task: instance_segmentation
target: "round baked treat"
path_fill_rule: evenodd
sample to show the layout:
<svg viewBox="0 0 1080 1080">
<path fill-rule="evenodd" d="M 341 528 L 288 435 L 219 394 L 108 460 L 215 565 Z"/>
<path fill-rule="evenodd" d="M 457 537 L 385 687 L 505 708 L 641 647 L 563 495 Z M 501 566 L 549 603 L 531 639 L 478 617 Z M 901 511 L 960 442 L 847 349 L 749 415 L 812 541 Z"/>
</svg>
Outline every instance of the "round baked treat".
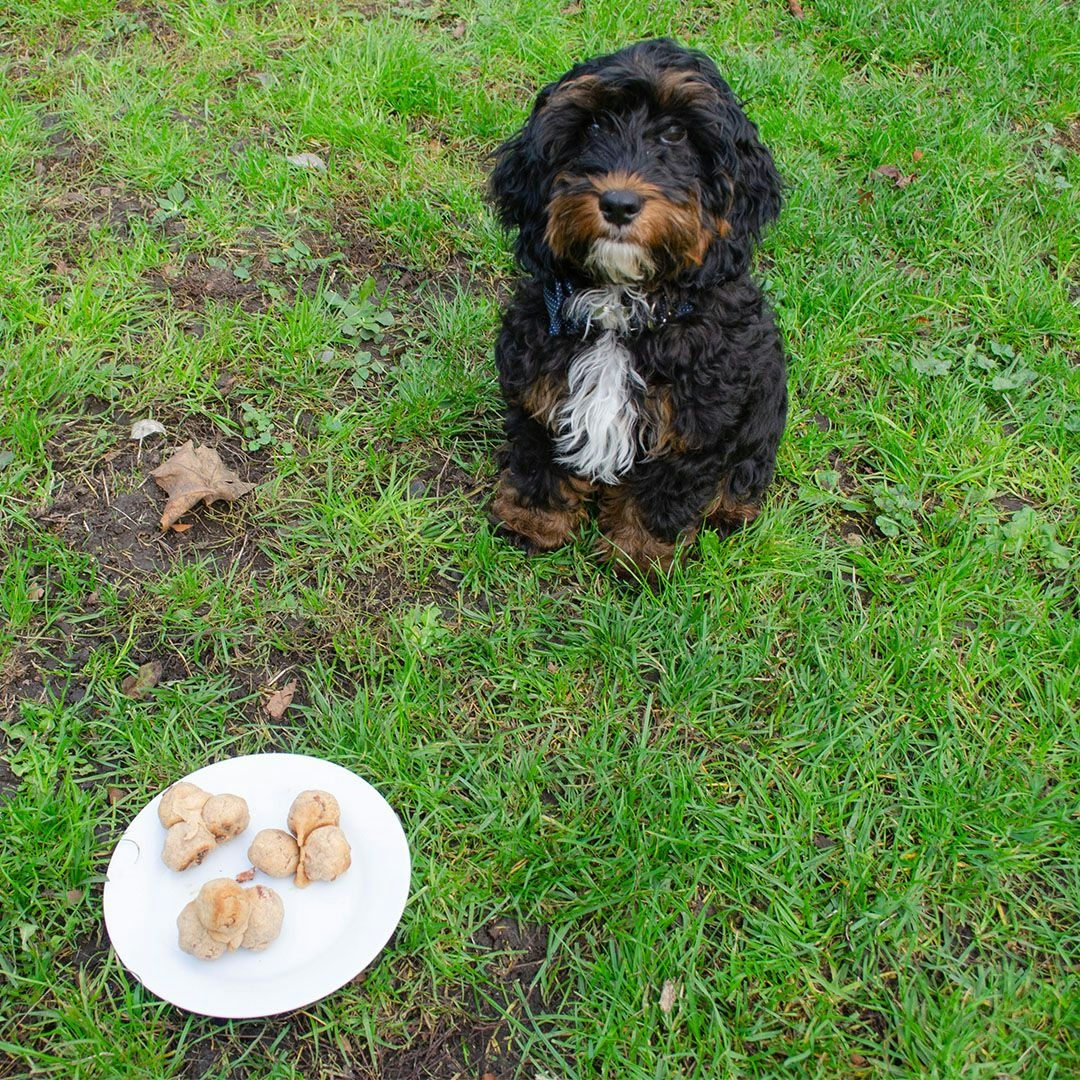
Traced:
<svg viewBox="0 0 1080 1080">
<path fill-rule="evenodd" d="M 339 827 L 331 825 L 315 829 L 308 837 L 301 851 L 301 856 L 296 876 L 296 886 L 303 888 L 313 881 L 333 881 L 351 866 L 351 848 L 343 832 Z"/>
<path fill-rule="evenodd" d="M 196 914 L 210 937 L 227 945 L 229 949 L 235 950 L 240 944 L 251 916 L 251 898 L 246 890 L 229 877 L 210 880 L 202 886 L 194 901 Z"/>
<path fill-rule="evenodd" d="M 201 814 L 203 823 L 219 842 L 224 842 L 238 835 L 248 827 L 250 816 L 247 803 L 243 798 L 232 794 L 220 794 L 210 796 L 202 807 Z"/>
<path fill-rule="evenodd" d="M 251 900 L 251 911 L 246 930 L 241 941 L 241 947 L 255 951 L 260 951 L 265 948 L 280 935 L 284 917 L 284 905 L 278 893 L 270 887 L 257 885 L 245 890 Z"/>
<path fill-rule="evenodd" d="M 296 840 L 291 834 L 279 829 L 263 829 L 257 833 L 248 849 L 247 856 L 252 865 L 272 877 L 288 877 L 295 874 L 300 856 L 300 849 Z"/>
<path fill-rule="evenodd" d="M 181 821 L 190 821 L 197 820 L 204 805 L 211 796 L 197 786 L 185 781 L 180 781 L 169 787 L 164 793 L 158 807 L 159 820 L 165 828 L 169 828 Z"/>
<path fill-rule="evenodd" d="M 328 825 L 338 825 L 340 821 L 340 808 L 337 800 L 332 794 L 321 790 L 307 790 L 299 794 L 294 800 L 288 814 L 287 824 L 302 848 L 308 836 L 314 829 Z"/>
<path fill-rule="evenodd" d="M 167 830 L 162 858 L 167 867 L 176 871 L 182 871 L 201 863 L 206 856 L 216 845 L 216 838 L 199 822 L 190 823 L 183 820 L 179 820 Z"/>
<path fill-rule="evenodd" d="M 177 918 L 178 940 L 180 949 L 190 955 L 203 960 L 214 960 L 224 954 L 228 945 L 211 937 L 197 916 L 195 901 L 191 901 L 183 909 Z"/>
</svg>

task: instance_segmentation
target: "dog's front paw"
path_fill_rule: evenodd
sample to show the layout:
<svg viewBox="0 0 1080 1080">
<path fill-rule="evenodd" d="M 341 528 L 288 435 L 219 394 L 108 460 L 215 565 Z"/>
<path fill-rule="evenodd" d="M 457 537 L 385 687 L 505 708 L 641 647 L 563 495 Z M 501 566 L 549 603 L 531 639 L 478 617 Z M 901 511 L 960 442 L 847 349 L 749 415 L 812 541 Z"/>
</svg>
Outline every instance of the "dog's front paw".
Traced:
<svg viewBox="0 0 1080 1080">
<path fill-rule="evenodd" d="M 494 535 L 529 555 L 541 554 L 546 549 L 539 546 L 529 537 L 512 529 L 505 521 L 499 519 L 495 513 L 489 513 L 488 518 Z"/>
<path fill-rule="evenodd" d="M 492 506 L 492 516 L 496 524 L 496 531 L 530 554 L 554 550 L 569 541 L 584 515 L 584 509 L 580 497 L 568 499 L 565 507 L 559 509 L 526 504 L 508 474 L 503 472 Z"/>
</svg>

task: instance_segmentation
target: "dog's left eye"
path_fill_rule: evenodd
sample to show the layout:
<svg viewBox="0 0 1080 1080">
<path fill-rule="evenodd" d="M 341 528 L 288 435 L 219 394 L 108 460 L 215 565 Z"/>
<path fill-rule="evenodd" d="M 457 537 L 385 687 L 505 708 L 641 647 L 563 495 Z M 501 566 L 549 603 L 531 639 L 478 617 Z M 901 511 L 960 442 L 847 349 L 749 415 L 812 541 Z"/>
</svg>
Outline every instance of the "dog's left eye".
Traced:
<svg viewBox="0 0 1080 1080">
<path fill-rule="evenodd" d="M 680 124 L 670 124 L 661 131 L 659 137 L 661 142 L 666 145 L 675 145 L 682 142 L 686 137 L 686 131 Z"/>
</svg>

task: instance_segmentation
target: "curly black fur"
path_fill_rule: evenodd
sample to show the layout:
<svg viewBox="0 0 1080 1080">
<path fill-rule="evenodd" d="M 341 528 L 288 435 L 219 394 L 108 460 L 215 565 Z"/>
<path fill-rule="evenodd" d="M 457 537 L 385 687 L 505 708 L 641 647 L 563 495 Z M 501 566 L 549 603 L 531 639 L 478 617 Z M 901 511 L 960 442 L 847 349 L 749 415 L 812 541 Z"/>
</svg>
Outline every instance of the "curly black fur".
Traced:
<svg viewBox="0 0 1080 1080">
<path fill-rule="evenodd" d="M 531 277 L 520 285 L 506 313 L 495 354 L 507 415 L 508 452 L 494 509 L 506 527 L 542 549 L 568 540 L 590 496 L 600 502 L 600 522 L 615 562 L 650 572 L 670 566 L 678 541 L 690 538 L 706 517 L 722 528 L 752 520 L 774 472 L 776 451 L 786 418 L 786 373 L 780 337 L 760 290 L 747 271 L 763 227 L 780 213 L 782 187 L 770 154 L 711 59 L 661 38 L 584 62 L 541 91 L 526 125 L 497 151 L 490 192 L 503 226 L 517 231 L 515 253 Z M 628 366 L 625 395 L 637 442 L 632 466 L 612 476 L 581 475 L 560 441 L 573 365 L 606 332 L 606 350 Z M 595 289 L 583 320 L 563 300 Z M 604 303 L 612 303 L 622 313 L 604 323 Z"/>
</svg>

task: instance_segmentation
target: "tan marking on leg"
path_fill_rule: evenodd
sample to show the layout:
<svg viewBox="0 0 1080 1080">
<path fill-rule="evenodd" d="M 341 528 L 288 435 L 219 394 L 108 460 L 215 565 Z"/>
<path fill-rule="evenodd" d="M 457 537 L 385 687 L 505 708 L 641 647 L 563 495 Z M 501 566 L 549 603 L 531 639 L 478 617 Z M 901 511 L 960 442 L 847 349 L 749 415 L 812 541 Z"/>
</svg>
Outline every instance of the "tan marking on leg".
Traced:
<svg viewBox="0 0 1080 1080">
<path fill-rule="evenodd" d="M 600 542 L 601 556 L 613 565 L 619 575 L 632 576 L 634 570 L 650 580 L 668 572 L 674 563 L 682 558 L 681 545 L 693 539 L 696 528 L 680 536 L 680 545 L 668 542 L 652 534 L 642 520 L 640 510 L 626 489 L 618 486 L 604 489 L 601 495 L 599 521 L 603 535 Z"/>
<path fill-rule="evenodd" d="M 539 550 L 552 550 L 567 542 L 585 515 L 585 498 L 593 486 L 581 478 L 569 477 L 559 487 L 564 506 L 559 508 L 543 508 L 525 505 L 520 494 L 510 479 L 507 471 L 500 476 L 492 511 L 510 529 L 527 540 Z"/>
<path fill-rule="evenodd" d="M 760 503 L 752 501 L 738 501 L 724 489 L 720 494 L 708 508 L 705 515 L 708 525 L 725 535 L 729 534 L 753 521 L 761 511 Z"/>
</svg>

